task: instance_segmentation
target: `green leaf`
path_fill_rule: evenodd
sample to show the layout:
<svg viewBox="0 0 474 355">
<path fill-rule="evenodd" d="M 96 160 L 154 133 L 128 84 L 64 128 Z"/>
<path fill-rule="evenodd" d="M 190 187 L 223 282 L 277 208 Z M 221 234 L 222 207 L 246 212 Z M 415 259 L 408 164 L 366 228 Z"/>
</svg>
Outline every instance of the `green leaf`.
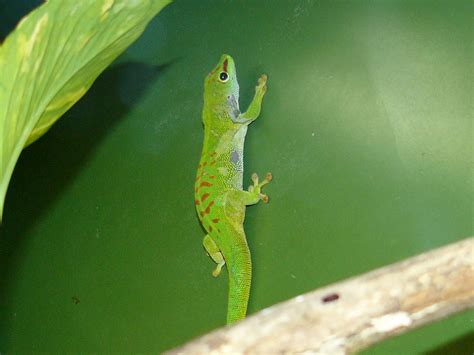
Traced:
<svg viewBox="0 0 474 355">
<path fill-rule="evenodd" d="M 85 94 L 99 74 L 142 33 L 150 20 L 165 6 L 173 0 L 84 0 L 80 1 L 64 0 L 50 0 L 25 17 L 8 37 L 0 48 L 0 219 L 3 211 L 4 200 L 11 174 L 22 149 L 42 136 L 58 118 Z"/>
</svg>

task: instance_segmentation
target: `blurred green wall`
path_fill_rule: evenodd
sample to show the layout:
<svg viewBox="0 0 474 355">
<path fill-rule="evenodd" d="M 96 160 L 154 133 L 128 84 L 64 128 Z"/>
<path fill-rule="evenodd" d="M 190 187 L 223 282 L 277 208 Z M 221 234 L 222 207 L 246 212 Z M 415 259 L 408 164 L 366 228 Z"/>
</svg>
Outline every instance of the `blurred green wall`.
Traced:
<svg viewBox="0 0 474 355">
<path fill-rule="evenodd" d="M 245 107 L 252 97 L 257 77 L 264 72 L 269 75 L 269 88 L 260 119 L 250 126 L 246 145 L 245 174 L 272 172 L 275 180 L 267 188 L 271 203 L 248 208 L 246 227 L 255 267 L 249 313 L 316 288 L 473 235 L 472 134 L 472 17 L 472 1 L 401 1 L 219 0 L 176 0 L 154 20 L 143 36 L 98 79 L 88 94 L 60 120 L 46 136 L 24 151 L 15 170 L 6 201 L 4 223 L 0 228 L 0 352 L 11 353 L 38 351 L 62 352 L 162 351 L 225 324 L 227 277 L 212 278 L 213 263 L 207 258 L 201 246 L 203 234 L 193 210 L 193 184 L 203 136 L 201 120 L 203 78 L 225 51 L 236 59 L 241 87 L 241 107 Z M 474 312 L 462 314 L 375 346 L 367 354 L 459 354 L 472 352 Z M 7 21 L 6 12 L 1 11 L 0 22 Z"/>
</svg>

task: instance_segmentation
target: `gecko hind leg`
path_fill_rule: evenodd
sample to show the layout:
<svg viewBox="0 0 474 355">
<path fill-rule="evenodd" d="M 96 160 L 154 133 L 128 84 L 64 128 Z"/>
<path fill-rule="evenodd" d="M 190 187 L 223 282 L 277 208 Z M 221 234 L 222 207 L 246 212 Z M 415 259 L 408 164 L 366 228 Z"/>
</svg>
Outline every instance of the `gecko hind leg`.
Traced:
<svg viewBox="0 0 474 355">
<path fill-rule="evenodd" d="M 251 177 L 253 184 L 254 185 L 249 186 L 248 191 L 248 192 L 252 194 L 256 202 L 253 203 L 255 203 L 261 200 L 265 203 L 268 203 L 269 199 L 269 197 L 265 194 L 261 193 L 261 191 L 262 187 L 269 183 L 272 179 L 273 178 L 271 172 L 267 173 L 263 181 L 259 182 L 258 174 L 254 173 L 253 173 Z"/>
<path fill-rule="evenodd" d="M 215 269 L 212 273 L 213 276 L 216 277 L 219 275 L 225 263 L 224 257 L 223 256 L 220 250 L 215 242 L 209 234 L 208 234 L 204 237 L 203 244 L 203 245 L 207 253 L 217 265 Z"/>
</svg>

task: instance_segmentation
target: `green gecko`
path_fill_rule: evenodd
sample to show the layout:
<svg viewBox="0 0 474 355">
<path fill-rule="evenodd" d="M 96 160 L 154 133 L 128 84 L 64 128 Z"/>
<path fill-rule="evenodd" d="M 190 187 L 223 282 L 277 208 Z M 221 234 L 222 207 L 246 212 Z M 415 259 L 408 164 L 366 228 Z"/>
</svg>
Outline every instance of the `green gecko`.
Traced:
<svg viewBox="0 0 474 355">
<path fill-rule="evenodd" d="M 259 116 L 263 97 L 266 91 L 267 75 L 263 75 L 259 78 L 254 97 L 246 112 L 241 113 L 239 109 L 239 86 L 237 81 L 235 63 L 230 55 L 223 55 L 217 65 L 205 78 L 203 115 L 204 137 L 203 148 L 195 182 L 195 205 L 200 221 L 207 233 L 203 241 L 204 249 L 217 265 L 212 274 L 216 278 L 220 273 L 222 268 L 226 263 L 229 277 L 227 324 L 245 318 L 249 296 L 251 280 L 251 258 L 243 226 L 246 206 L 256 204 L 261 200 L 266 203 L 269 197 L 260 191 L 273 177 L 269 172 L 260 183 L 257 174 L 252 175 L 253 184 L 244 192 L 243 187 L 243 160 L 244 142 L 248 125 Z"/>
</svg>

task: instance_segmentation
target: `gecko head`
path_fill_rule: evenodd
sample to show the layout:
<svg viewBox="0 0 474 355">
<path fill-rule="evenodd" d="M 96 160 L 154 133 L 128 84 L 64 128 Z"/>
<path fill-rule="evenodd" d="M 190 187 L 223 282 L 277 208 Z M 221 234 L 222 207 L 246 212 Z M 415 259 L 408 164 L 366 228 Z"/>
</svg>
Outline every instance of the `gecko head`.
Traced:
<svg viewBox="0 0 474 355">
<path fill-rule="evenodd" d="M 227 102 L 229 96 L 233 95 L 238 101 L 238 94 L 239 88 L 236 75 L 236 70 L 234 61 L 230 55 L 224 54 L 221 57 L 218 63 L 212 71 L 207 76 L 205 80 L 205 86 L 204 91 L 205 99 L 211 99 L 214 103 Z"/>
</svg>

